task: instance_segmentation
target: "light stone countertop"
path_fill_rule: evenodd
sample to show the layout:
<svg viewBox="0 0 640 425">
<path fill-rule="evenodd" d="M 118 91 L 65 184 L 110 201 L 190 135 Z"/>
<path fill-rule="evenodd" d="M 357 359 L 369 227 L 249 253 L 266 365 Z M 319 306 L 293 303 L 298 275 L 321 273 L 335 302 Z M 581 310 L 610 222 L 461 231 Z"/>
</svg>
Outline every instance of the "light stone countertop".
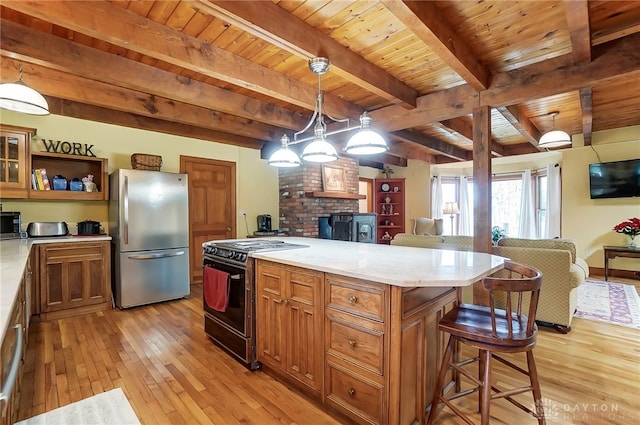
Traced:
<svg viewBox="0 0 640 425">
<path fill-rule="evenodd" d="M 422 287 L 431 286 L 438 287 L 467 286 L 502 268 L 505 258 L 490 254 L 448 250 L 385 245 L 308 238 L 289 237 L 280 239 L 290 243 L 309 245 L 309 248 L 274 251 L 252 252 L 251 257 L 289 265 L 397 286 L 410 287 Z"/>
<path fill-rule="evenodd" d="M 7 329 L 13 304 L 17 296 L 19 285 L 29 257 L 32 245 L 37 244 L 56 243 L 79 242 L 106 241 L 111 240 L 110 236 L 101 235 L 99 236 L 72 236 L 45 238 L 13 239 L 0 241 L 0 329 L 2 333 L 1 341 L 3 340 Z"/>
</svg>

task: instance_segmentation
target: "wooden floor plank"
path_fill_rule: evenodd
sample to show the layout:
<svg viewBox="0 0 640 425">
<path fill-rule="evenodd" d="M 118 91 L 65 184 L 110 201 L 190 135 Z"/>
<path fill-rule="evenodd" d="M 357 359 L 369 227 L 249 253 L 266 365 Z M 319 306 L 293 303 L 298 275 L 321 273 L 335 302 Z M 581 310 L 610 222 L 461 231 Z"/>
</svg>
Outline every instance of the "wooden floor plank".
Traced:
<svg viewBox="0 0 640 425">
<path fill-rule="evenodd" d="M 142 424 L 271 425 L 335 425 L 344 423 L 324 411 L 318 404 L 262 371 L 250 372 L 213 344 L 203 331 L 202 285 L 195 285 L 187 299 L 122 310 L 117 309 L 80 316 L 33 324 L 26 358 L 19 418 L 24 419 L 86 397 L 118 387 L 122 388 Z M 541 328 L 535 353 L 549 425 L 625 425 L 639 421 L 640 406 L 640 330 L 575 318 L 571 333 L 564 335 Z M 492 425 L 535 423 L 529 416 L 503 401 L 492 402 Z M 493 376 L 497 385 L 511 385 L 520 378 L 497 365 Z M 450 425 L 462 423 L 445 410 L 439 418 L 438 424 Z M 473 397 L 459 401 L 461 408 L 474 411 L 478 404 Z M 531 402 L 525 394 L 519 396 L 524 405 L 530 406 Z M 523 359 L 517 359 L 516 363 L 523 364 Z"/>
</svg>

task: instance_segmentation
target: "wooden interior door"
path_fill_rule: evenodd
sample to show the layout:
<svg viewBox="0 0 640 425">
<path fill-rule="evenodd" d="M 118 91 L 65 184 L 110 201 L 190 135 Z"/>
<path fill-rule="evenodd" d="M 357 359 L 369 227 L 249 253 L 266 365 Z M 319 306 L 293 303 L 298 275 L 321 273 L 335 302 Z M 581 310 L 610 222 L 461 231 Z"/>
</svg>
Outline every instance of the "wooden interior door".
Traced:
<svg viewBox="0 0 640 425">
<path fill-rule="evenodd" d="M 188 175 L 189 206 L 190 252 L 191 284 L 202 283 L 202 243 L 211 240 L 230 239 L 236 237 L 236 164 L 232 162 L 187 156 L 180 156 L 180 171 Z"/>
</svg>

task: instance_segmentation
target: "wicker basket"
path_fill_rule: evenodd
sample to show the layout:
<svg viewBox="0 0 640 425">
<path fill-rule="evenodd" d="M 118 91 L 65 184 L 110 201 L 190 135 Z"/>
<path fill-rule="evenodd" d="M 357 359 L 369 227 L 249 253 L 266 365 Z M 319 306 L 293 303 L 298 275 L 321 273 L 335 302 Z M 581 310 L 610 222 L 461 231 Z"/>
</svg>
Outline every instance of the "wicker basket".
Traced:
<svg viewBox="0 0 640 425">
<path fill-rule="evenodd" d="M 162 164 L 162 157 L 158 155 L 154 155 L 138 153 L 131 154 L 131 164 L 133 169 L 160 171 Z"/>
</svg>

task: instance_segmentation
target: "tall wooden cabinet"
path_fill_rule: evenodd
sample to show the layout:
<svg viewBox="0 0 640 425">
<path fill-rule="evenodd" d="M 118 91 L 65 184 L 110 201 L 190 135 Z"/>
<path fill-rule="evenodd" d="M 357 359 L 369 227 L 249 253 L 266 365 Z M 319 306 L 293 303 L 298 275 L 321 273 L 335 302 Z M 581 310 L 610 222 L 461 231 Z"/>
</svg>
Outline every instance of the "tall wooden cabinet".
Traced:
<svg viewBox="0 0 640 425">
<path fill-rule="evenodd" d="M 259 260 L 256 266 L 256 294 L 257 312 L 256 323 L 257 359 L 264 365 L 280 373 L 293 378 L 319 396 L 321 391 L 323 364 L 322 330 L 323 316 L 322 289 L 323 273 Z"/>
<path fill-rule="evenodd" d="M 94 242 L 60 243 L 44 244 L 39 247 L 40 285 L 40 313 L 42 320 L 46 320 L 105 309 L 111 307 L 110 245 L 108 241 L 98 241 Z"/>
<path fill-rule="evenodd" d="M 396 234 L 405 232 L 405 179 L 401 178 L 393 179 L 375 179 L 374 184 L 374 198 L 375 212 L 378 214 L 377 219 L 377 235 L 376 242 L 382 244 L 389 244 Z"/>
<path fill-rule="evenodd" d="M 30 170 L 30 144 L 32 129 L 2 125 L 0 128 L 0 198 L 26 198 L 31 185 Z"/>
</svg>

